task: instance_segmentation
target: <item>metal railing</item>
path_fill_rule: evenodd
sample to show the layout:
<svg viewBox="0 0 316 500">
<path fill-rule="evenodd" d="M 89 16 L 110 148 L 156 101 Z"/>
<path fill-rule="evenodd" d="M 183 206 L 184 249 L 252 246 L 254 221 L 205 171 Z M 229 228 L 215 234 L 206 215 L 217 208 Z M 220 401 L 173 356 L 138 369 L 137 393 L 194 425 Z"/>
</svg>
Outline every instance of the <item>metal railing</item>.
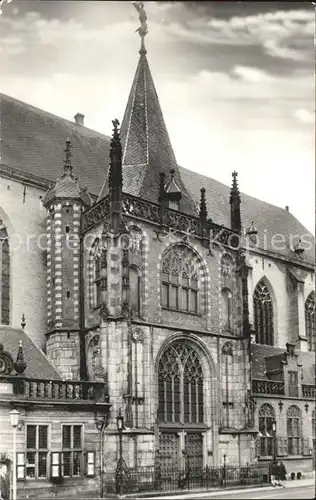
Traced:
<svg viewBox="0 0 316 500">
<path fill-rule="evenodd" d="M 177 468 L 157 467 L 146 467 L 135 469 L 129 469 L 125 471 L 122 488 L 124 494 L 160 491 L 168 492 L 180 490 L 191 490 L 202 489 L 206 490 L 214 488 L 242 485 L 252 485 L 261 484 L 267 481 L 267 475 L 264 470 L 260 469 L 256 466 L 246 466 L 242 467 L 226 465 L 222 466 L 199 468 L 187 468 L 183 469 Z M 104 491 L 108 494 L 115 493 L 118 486 L 115 481 L 115 472 L 104 472 Z"/>
</svg>

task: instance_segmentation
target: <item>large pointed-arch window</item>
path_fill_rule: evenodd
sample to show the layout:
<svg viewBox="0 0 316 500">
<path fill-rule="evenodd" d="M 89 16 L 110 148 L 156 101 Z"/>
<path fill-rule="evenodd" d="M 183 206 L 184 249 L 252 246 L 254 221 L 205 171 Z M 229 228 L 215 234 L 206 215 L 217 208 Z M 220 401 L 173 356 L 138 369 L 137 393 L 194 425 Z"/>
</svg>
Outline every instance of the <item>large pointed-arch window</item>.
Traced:
<svg viewBox="0 0 316 500">
<path fill-rule="evenodd" d="M 201 363 L 197 352 L 192 346 L 182 342 L 176 342 L 169 346 L 162 356 L 159 363 L 158 383 L 159 385 L 159 399 L 158 420 L 162 423 L 196 424 L 203 423 L 204 417 L 203 374 Z"/>
<path fill-rule="evenodd" d="M 305 305 L 305 323 L 306 335 L 308 342 L 308 347 L 310 351 L 316 351 L 316 347 L 315 316 L 315 295 L 312 291 L 307 298 Z"/>
<path fill-rule="evenodd" d="M 199 311 L 199 263 L 194 253 L 189 248 L 184 245 L 176 245 L 167 250 L 162 262 L 162 306 L 169 309 L 177 310 L 197 314 Z"/>
<path fill-rule="evenodd" d="M 264 281 L 260 281 L 257 285 L 254 292 L 254 326 L 256 334 L 256 343 L 260 344 L 273 345 L 274 341 L 273 312 L 273 305 L 271 296 L 269 291 Z"/>
<path fill-rule="evenodd" d="M 275 419 L 275 414 L 274 410 L 272 406 L 268 404 L 263 404 L 259 410 L 259 426 L 260 448 L 260 457 L 268 456 L 272 456 L 273 452 L 273 422 Z"/>
<path fill-rule="evenodd" d="M 293 405 L 288 408 L 287 414 L 287 427 L 288 449 L 288 455 L 299 455 L 301 452 L 302 425 L 302 419 L 301 410 L 297 406 Z"/>
<path fill-rule="evenodd" d="M 1 278 L 0 287 L 0 304 L 1 314 L 0 323 L 7 325 L 10 323 L 10 248 L 8 234 L 6 228 L 2 227 L 0 230 L 0 274 Z"/>
</svg>

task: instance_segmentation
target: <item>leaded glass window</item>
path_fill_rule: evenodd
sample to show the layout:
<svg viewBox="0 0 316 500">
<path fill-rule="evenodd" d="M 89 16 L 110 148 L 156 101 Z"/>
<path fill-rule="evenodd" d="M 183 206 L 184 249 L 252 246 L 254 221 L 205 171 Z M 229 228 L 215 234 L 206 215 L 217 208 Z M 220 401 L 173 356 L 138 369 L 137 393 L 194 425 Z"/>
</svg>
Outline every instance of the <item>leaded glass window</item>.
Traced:
<svg viewBox="0 0 316 500">
<path fill-rule="evenodd" d="M 163 259 L 162 266 L 162 306 L 170 309 L 183 311 L 191 313 L 198 313 L 199 309 L 199 288 L 198 263 L 196 258 L 192 251 L 184 245 L 178 245 L 169 249 Z"/>
<path fill-rule="evenodd" d="M 259 426 L 260 448 L 260 457 L 270 456 L 274 455 L 273 454 L 273 422 L 275 419 L 275 414 L 274 410 L 272 406 L 268 404 L 263 404 L 259 410 Z"/>
<path fill-rule="evenodd" d="M 308 342 L 308 347 L 310 351 L 316 351 L 316 343 L 315 320 L 315 296 L 314 292 L 311 292 L 308 297 L 305 303 L 305 323 L 306 335 Z"/>
<path fill-rule="evenodd" d="M 258 344 L 273 345 L 274 341 L 273 312 L 273 308 L 272 299 L 269 291 L 266 285 L 262 280 L 257 285 L 254 292 L 254 326 L 256 334 L 256 343 Z"/>
<path fill-rule="evenodd" d="M 204 418 L 203 374 L 202 368 L 198 354 L 193 347 L 183 342 L 175 342 L 164 353 L 161 358 L 159 364 L 159 373 L 158 377 L 159 385 L 159 401 L 158 418 L 160 422 L 169 423 L 177 423 L 181 424 L 192 423 L 198 424 L 203 422 Z"/>
<path fill-rule="evenodd" d="M 7 231 L 5 227 L 0 227 L 0 275 L 1 279 L 0 284 L 0 310 L 1 314 L 0 323 L 7 325 L 10 323 L 10 248 L 8 236 Z M 1 219 L 0 224 L 1 226 Z"/>
<path fill-rule="evenodd" d="M 300 409 L 297 406 L 293 405 L 288 408 L 287 414 L 287 426 L 288 448 L 288 455 L 299 455 L 301 452 L 301 448 L 302 428 L 301 430 L 302 422 L 301 420 L 302 418 Z"/>
</svg>

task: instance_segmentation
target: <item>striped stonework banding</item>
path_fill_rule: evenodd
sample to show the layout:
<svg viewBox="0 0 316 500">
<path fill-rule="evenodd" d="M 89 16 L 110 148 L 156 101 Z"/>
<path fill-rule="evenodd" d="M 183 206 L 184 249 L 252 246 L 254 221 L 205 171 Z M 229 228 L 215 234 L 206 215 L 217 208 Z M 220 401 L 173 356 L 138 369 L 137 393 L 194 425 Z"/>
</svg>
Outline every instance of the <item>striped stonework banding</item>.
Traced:
<svg viewBox="0 0 316 500">
<path fill-rule="evenodd" d="M 210 277 L 208 268 L 206 264 L 206 261 L 202 256 L 198 247 L 191 242 L 188 244 L 181 241 L 170 242 L 170 239 L 168 239 L 162 246 L 162 250 L 158 258 L 157 265 L 157 284 L 158 282 L 157 295 L 158 311 L 160 318 L 162 318 L 161 285 L 161 278 L 162 262 L 167 253 L 178 246 L 184 246 L 192 251 L 192 262 L 198 274 L 199 288 L 199 309 L 203 316 L 206 317 L 207 325 L 210 325 L 211 316 L 210 281 Z"/>
<path fill-rule="evenodd" d="M 52 294 L 51 285 L 52 275 L 51 277 L 52 269 L 52 258 L 51 254 L 52 248 L 51 234 L 52 224 L 51 217 L 50 213 L 47 217 L 46 222 L 47 247 L 47 256 L 46 260 L 47 264 L 47 277 L 46 281 L 47 285 L 47 321 L 51 321 L 52 314 L 52 310 L 51 295 Z"/>
</svg>

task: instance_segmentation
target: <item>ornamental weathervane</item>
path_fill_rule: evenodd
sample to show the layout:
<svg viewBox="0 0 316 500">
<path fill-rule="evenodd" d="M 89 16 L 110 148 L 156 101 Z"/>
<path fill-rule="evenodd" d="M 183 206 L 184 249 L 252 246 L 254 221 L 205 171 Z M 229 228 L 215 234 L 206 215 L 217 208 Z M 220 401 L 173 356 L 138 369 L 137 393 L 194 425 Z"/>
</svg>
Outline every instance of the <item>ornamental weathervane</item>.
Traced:
<svg viewBox="0 0 316 500">
<path fill-rule="evenodd" d="M 140 54 L 146 54 L 147 52 L 145 48 L 144 39 L 148 32 L 147 21 L 147 15 L 144 8 L 144 2 L 140 1 L 136 1 L 138 2 L 133 2 L 134 7 L 135 7 L 139 14 L 139 18 L 141 25 L 136 31 L 137 32 L 138 32 L 141 38 L 141 45 Z"/>
</svg>

